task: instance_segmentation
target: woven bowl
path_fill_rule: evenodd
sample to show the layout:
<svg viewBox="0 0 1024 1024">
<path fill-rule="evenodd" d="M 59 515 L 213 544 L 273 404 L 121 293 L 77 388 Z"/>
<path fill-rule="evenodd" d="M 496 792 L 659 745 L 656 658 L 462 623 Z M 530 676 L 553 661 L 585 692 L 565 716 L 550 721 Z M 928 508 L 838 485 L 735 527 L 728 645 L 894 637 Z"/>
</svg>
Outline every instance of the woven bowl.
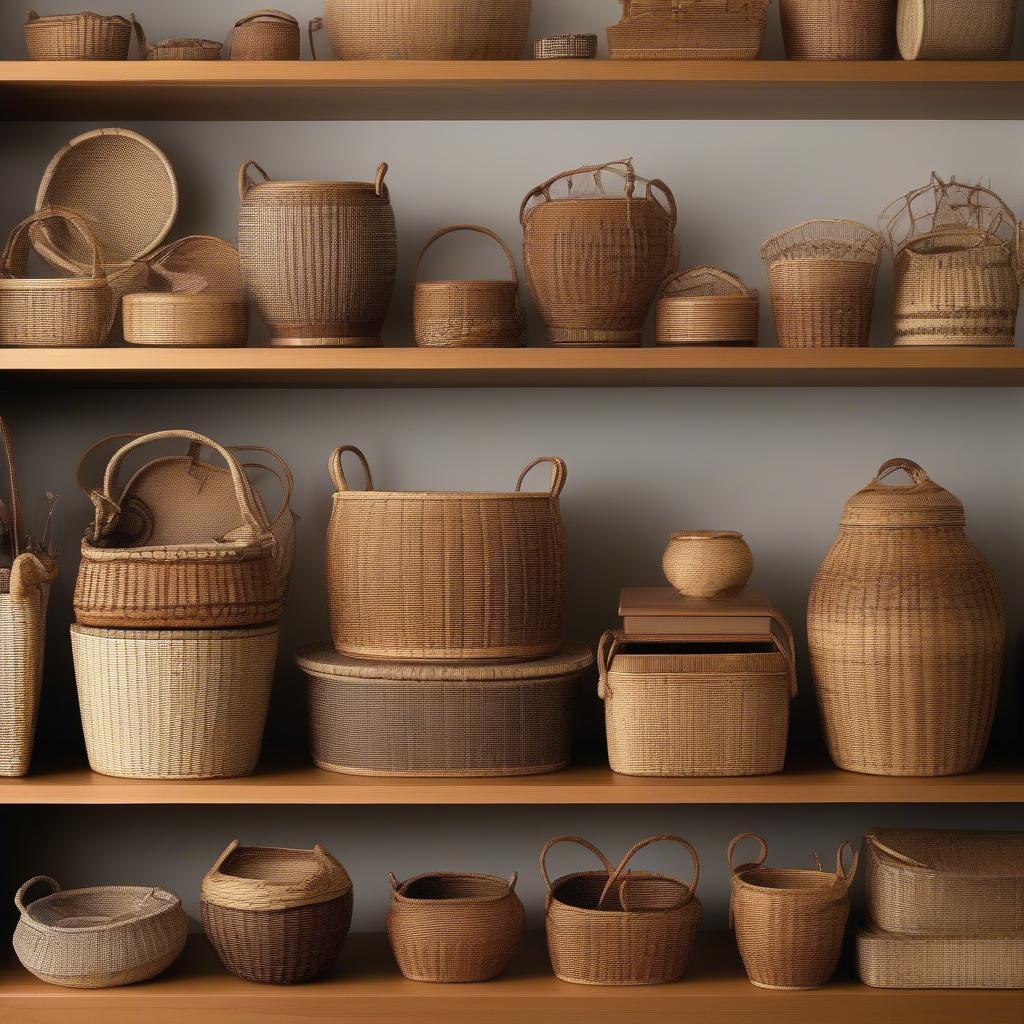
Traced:
<svg viewBox="0 0 1024 1024">
<path fill-rule="evenodd" d="M 667 579 L 678 592 L 685 597 L 706 598 L 729 594 L 741 590 L 749 580 L 753 567 L 752 553 L 740 533 L 725 531 L 696 531 L 673 533 L 663 555 L 662 566 Z"/>
</svg>

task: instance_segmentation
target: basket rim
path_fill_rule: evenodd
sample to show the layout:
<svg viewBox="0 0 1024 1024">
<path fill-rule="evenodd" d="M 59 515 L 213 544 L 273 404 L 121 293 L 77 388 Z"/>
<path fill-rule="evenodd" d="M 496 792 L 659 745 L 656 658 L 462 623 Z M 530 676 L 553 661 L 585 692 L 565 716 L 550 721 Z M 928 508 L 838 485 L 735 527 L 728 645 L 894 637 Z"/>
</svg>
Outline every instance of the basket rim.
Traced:
<svg viewBox="0 0 1024 1024">
<path fill-rule="evenodd" d="M 927 838 L 939 838 L 953 835 L 958 840 L 1000 837 L 1012 842 L 1015 838 L 1020 845 L 1024 861 L 1024 832 L 984 830 L 966 830 L 875 828 L 867 832 L 864 837 L 864 845 L 871 859 L 881 865 L 898 867 L 901 872 L 937 878 L 949 883 L 955 880 L 1001 879 L 1016 882 L 1024 886 L 1024 874 L 1016 873 L 1009 867 L 1003 871 L 976 871 L 939 868 L 913 859 L 910 855 L 894 849 L 885 841 L 886 837 Z"/>
<path fill-rule="evenodd" d="M 351 489 L 344 491 L 333 491 L 333 499 L 377 499 L 384 498 L 390 500 L 406 499 L 419 501 L 432 500 L 447 500 L 456 499 L 464 501 L 477 500 L 532 500 L 557 501 L 559 496 L 550 492 L 522 491 L 461 492 L 457 491 L 408 491 L 364 490 Z"/>
<path fill-rule="evenodd" d="M 845 898 L 849 889 L 837 873 L 810 869 L 793 869 L 746 865 L 742 865 L 737 868 L 732 877 L 735 884 L 766 897 L 780 897 L 786 899 L 819 898 L 833 891 L 841 898 Z M 788 888 L 783 886 L 759 885 L 750 880 L 753 876 L 768 876 L 765 880 L 786 878 L 795 881 L 815 882 L 800 888 Z"/>
<path fill-rule="evenodd" d="M 28 903 L 20 917 L 21 921 L 39 931 L 49 933 L 56 932 L 78 935 L 89 933 L 107 932 L 132 927 L 182 908 L 182 901 L 176 893 L 161 886 L 103 885 L 66 890 L 62 889 Z M 165 905 L 161 906 L 129 919 L 84 927 L 70 927 L 59 924 L 48 924 L 38 920 L 32 913 L 37 908 L 51 905 L 64 897 L 74 897 L 93 892 L 99 890 L 116 890 L 139 895 L 148 894 L 164 901 Z"/>
<path fill-rule="evenodd" d="M 210 541 L 184 544 L 129 547 L 105 547 L 94 545 L 87 537 L 83 537 L 81 544 L 81 557 L 92 563 L 115 562 L 125 562 L 248 561 L 263 558 L 276 547 L 277 543 L 271 534 L 251 540 Z"/>
<path fill-rule="evenodd" d="M 276 624 L 264 626 L 227 628 L 223 627 L 207 629 L 134 629 L 85 626 L 73 621 L 70 625 L 71 632 L 85 637 L 113 640 L 125 640 L 143 643 L 175 642 L 188 641 L 246 641 L 274 636 L 279 633 L 279 628 Z"/>
<path fill-rule="evenodd" d="M 681 911 L 687 911 L 692 907 L 703 908 L 699 898 L 687 883 L 665 873 L 640 870 L 625 872 L 620 881 L 631 879 L 654 879 L 671 883 L 690 897 L 685 901 L 670 907 L 619 910 L 590 907 L 580 907 L 560 900 L 557 894 L 561 886 L 568 882 L 581 878 L 590 878 L 607 883 L 609 876 L 609 872 L 598 870 L 573 872 L 558 877 L 552 882 L 550 894 L 547 899 L 548 909 L 557 904 L 560 910 L 587 916 L 592 915 L 600 915 L 601 919 L 636 917 L 640 916 L 653 917 Z"/>
<path fill-rule="evenodd" d="M 452 872 L 436 871 L 420 873 L 403 881 L 393 890 L 393 901 L 410 907 L 425 906 L 462 907 L 499 903 L 516 896 L 514 887 L 518 876 L 514 874 L 510 880 L 494 874 L 471 872 Z M 488 895 L 466 896 L 454 898 L 430 898 L 412 897 L 407 894 L 409 887 L 426 879 L 466 879 L 495 882 L 504 887 L 504 891 Z"/>
</svg>

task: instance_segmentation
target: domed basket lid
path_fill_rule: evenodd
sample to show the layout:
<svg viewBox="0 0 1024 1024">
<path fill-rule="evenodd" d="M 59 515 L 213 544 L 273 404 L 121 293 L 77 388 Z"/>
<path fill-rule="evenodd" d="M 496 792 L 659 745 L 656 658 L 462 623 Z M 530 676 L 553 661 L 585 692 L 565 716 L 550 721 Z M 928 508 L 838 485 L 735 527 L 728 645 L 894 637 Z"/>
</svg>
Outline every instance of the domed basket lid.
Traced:
<svg viewBox="0 0 1024 1024">
<path fill-rule="evenodd" d="M 963 506 L 959 499 L 930 479 L 920 465 L 908 459 L 896 458 L 882 464 L 873 480 L 864 488 L 851 497 L 844 508 L 841 525 L 855 527 L 965 527 L 965 515 Z M 901 469 L 911 478 L 911 484 L 902 486 L 885 483 L 886 478 Z"/>
</svg>

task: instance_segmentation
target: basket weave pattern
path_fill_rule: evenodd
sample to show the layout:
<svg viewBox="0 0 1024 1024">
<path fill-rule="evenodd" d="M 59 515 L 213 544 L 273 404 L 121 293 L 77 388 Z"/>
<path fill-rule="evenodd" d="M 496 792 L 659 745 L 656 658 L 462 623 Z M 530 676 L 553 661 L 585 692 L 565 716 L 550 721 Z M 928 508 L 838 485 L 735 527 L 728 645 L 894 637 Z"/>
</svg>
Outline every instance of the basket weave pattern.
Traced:
<svg viewBox="0 0 1024 1024">
<path fill-rule="evenodd" d="M 656 338 L 658 345 L 757 345 L 759 329 L 759 294 L 733 275 L 716 267 L 698 267 L 670 277 L 662 284 L 657 301 Z"/>
<path fill-rule="evenodd" d="M 33 11 L 29 11 L 25 27 L 26 45 L 29 59 L 48 61 L 81 60 L 125 60 L 128 56 L 132 35 L 132 23 L 121 16 L 100 16 L 88 11 L 77 14 L 40 17 Z"/>
<path fill-rule="evenodd" d="M 567 59 L 595 59 L 597 51 L 597 35 L 588 33 L 580 34 L 565 34 L 540 38 L 535 40 L 533 55 L 535 60 Z"/>
<path fill-rule="evenodd" d="M 229 59 L 245 61 L 276 61 L 299 60 L 301 55 L 300 31 L 298 21 L 288 13 L 272 9 L 260 9 L 238 20 L 232 30 Z"/>
<path fill-rule="evenodd" d="M 783 36 L 787 57 L 793 60 L 882 60 L 892 57 L 895 46 L 897 0 L 779 0 Z"/>
<path fill-rule="evenodd" d="M 1012 47 L 1018 2 L 1014 0 L 976 0 L 967 8 L 956 0 L 899 0 L 897 23 L 897 37 L 901 54 L 905 60 L 927 59 L 938 60 L 997 59 L 1009 57 Z"/>
<path fill-rule="evenodd" d="M 608 28 L 609 53 L 612 59 L 641 60 L 738 59 L 758 59 L 762 48 L 770 0 L 623 0 L 623 20 Z"/>
</svg>

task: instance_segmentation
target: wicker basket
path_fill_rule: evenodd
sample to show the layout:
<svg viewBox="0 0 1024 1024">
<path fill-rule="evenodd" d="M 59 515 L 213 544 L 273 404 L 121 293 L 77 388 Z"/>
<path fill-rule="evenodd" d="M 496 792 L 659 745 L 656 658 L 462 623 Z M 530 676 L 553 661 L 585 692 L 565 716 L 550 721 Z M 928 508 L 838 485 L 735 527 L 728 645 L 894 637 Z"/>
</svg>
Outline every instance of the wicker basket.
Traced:
<svg viewBox="0 0 1024 1024">
<path fill-rule="evenodd" d="M 1010 57 L 1014 35 L 1017 6 L 1017 0 L 974 0 L 968 8 L 958 0 L 899 0 L 897 23 L 897 37 L 901 56 L 907 60 L 929 59 L 936 60 L 996 59 Z"/>
<path fill-rule="evenodd" d="M 300 649 L 296 659 L 308 677 L 308 700 L 312 753 L 317 766 L 332 771 L 367 776 L 402 776 L 459 777 L 528 775 L 555 771 L 569 763 L 575 679 L 593 663 L 590 651 L 584 644 L 568 643 L 557 655 L 525 663 L 486 665 L 406 664 L 360 661 L 337 654 L 329 644 Z"/>
<path fill-rule="evenodd" d="M 731 874 L 731 913 L 738 947 L 750 981 L 757 987 L 776 990 L 805 990 L 825 986 L 835 973 L 841 954 L 850 907 L 848 891 L 857 869 L 857 853 L 849 842 L 843 844 L 837 853 L 835 873 L 822 871 L 819 861 L 816 870 L 776 869 L 763 867 L 769 851 L 763 838 L 750 832 L 736 837 L 727 848 Z M 733 855 L 740 842 L 751 837 L 761 845 L 757 861 L 736 866 Z M 851 867 L 844 868 L 844 855 L 852 853 Z"/>
<path fill-rule="evenodd" d="M 523 930 L 523 905 L 515 893 L 516 875 L 507 880 L 495 876 L 478 874 L 434 873 L 417 876 L 404 882 L 389 875 L 395 893 L 387 916 L 387 931 L 396 961 L 403 975 L 413 981 L 440 983 L 470 983 L 490 980 L 503 972 L 517 949 Z"/>
<path fill-rule="evenodd" d="M 79 989 L 96 989 L 127 985 L 156 977 L 176 960 L 185 945 L 189 923 L 178 896 L 163 888 L 146 886 L 105 886 L 63 891 L 54 879 L 39 875 L 22 884 L 14 898 L 20 917 L 14 936 L 14 949 L 22 965 L 39 979 L 50 984 Z M 30 888 L 40 882 L 47 883 L 53 892 L 26 905 L 23 900 Z"/>
<path fill-rule="evenodd" d="M 288 13 L 272 9 L 259 9 L 236 21 L 232 31 L 229 52 L 230 59 L 237 61 L 292 61 L 301 59 L 300 30 L 298 20 Z"/>
<path fill-rule="evenodd" d="M 670 983 L 682 979 L 689 961 L 702 908 L 696 894 L 700 863 L 696 851 L 686 840 L 666 834 L 641 840 L 630 849 L 615 869 L 597 847 L 578 837 L 564 836 L 550 840 L 540 854 L 540 868 L 547 890 L 545 917 L 549 956 L 554 974 L 561 980 L 577 984 L 607 986 L 632 986 Z M 649 845 L 667 840 L 683 846 L 693 859 L 694 873 L 688 884 L 666 875 L 626 870 L 636 853 Z M 602 871 L 576 872 L 550 881 L 545 860 L 553 846 L 565 842 L 575 843 L 592 852 L 601 861 Z"/>
<path fill-rule="evenodd" d="M 328 468 L 336 490 L 327 538 L 326 573 L 332 636 L 337 651 L 355 658 L 415 661 L 525 661 L 552 655 L 562 647 L 567 589 L 566 547 L 558 500 L 567 476 L 564 461 L 551 457 L 538 459 L 523 470 L 512 493 L 376 492 L 366 459 L 356 447 L 344 446 L 333 451 Z M 550 490 L 524 493 L 522 486 L 531 469 L 547 462 L 553 467 Z M 365 490 L 350 490 L 342 463 L 343 454 L 351 452 L 361 461 L 365 474 Z"/>
<path fill-rule="evenodd" d="M 662 567 L 668 581 L 683 597 L 710 598 L 735 594 L 746 585 L 753 571 L 753 556 L 741 533 L 730 531 L 688 531 L 672 533 L 663 554 Z"/>
<path fill-rule="evenodd" d="M 533 55 L 535 60 L 584 59 L 595 59 L 597 54 L 597 35 L 589 33 L 574 33 L 538 38 L 534 43 Z"/>
<path fill-rule="evenodd" d="M 320 844 L 309 850 L 239 846 L 237 839 L 230 844 L 203 879 L 200 908 L 204 929 L 225 969 L 251 983 L 290 984 L 310 981 L 329 970 L 339 955 L 349 931 L 353 907 L 353 886 L 345 868 Z"/>
<path fill-rule="evenodd" d="M 884 60 L 892 57 L 895 49 L 897 0 L 779 0 L 783 37 L 787 57 L 792 60 L 853 60 L 857 61 Z"/>
<path fill-rule="evenodd" d="M 679 777 L 723 777 L 765 775 L 783 771 L 786 752 L 790 698 L 796 694 L 795 656 L 792 635 L 785 620 L 776 615 L 777 637 L 770 642 L 647 642 L 629 639 L 621 632 L 605 632 L 598 649 L 599 695 L 604 701 L 609 763 L 615 773 L 634 776 Z"/>
<path fill-rule="evenodd" d="M 218 41 L 192 37 L 174 37 L 152 44 L 148 43 L 142 33 L 141 27 L 137 24 L 136 29 L 140 37 L 140 47 L 146 61 L 218 61 L 222 59 L 223 44 Z"/>
<path fill-rule="evenodd" d="M 26 15 L 25 34 L 28 57 L 32 60 L 55 61 L 78 60 L 127 60 L 131 42 L 133 21 L 119 16 L 102 16 L 89 12 L 41 17 L 33 10 Z"/>
<path fill-rule="evenodd" d="M 729 59 L 758 59 L 762 48 L 770 0 L 620 0 L 623 7 L 622 21 L 607 30 L 611 59 L 644 60 Z"/>
<path fill-rule="evenodd" d="M 815 576 L 809 599 L 808 636 L 812 670 L 830 754 L 839 767 L 868 774 L 899 776 L 942 776 L 974 771 L 983 756 L 995 711 L 1003 663 L 1005 625 L 1001 593 L 991 568 L 966 536 L 963 505 L 954 496 L 930 480 L 922 468 L 909 460 L 895 459 L 882 465 L 873 481 L 849 500 L 842 516 L 839 537 Z M 884 479 L 901 468 L 912 478 L 909 486 L 889 486 Z"/>
<path fill-rule="evenodd" d="M 841 220 L 812 220 L 778 233 L 767 240 L 762 247 L 761 256 L 768 269 L 772 307 L 780 347 L 863 347 L 869 340 L 876 281 L 884 240 L 879 233 L 857 222 Z"/>
<path fill-rule="evenodd" d="M 656 309 L 656 340 L 658 345 L 757 345 L 759 330 L 759 293 L 749 288 L 736 276 L 716 267 L 699 267 L 666 278 L 659 291 Z"/>
<path fill-rule="evenodd" d="M 421 347 L 517 347 L 525 344 L 526 320 L 519 299 L 519 280 L 512 253 L 502 239 L 492 231 L 479 225 L 457 225 L 442 229 L 430 237 L 421 250 L 415 269 L 414 314 L 415 341 Z M 511 281 L 473 280 L 422 281 L 418 279 L 423 259 L 428 249 L 442 237 L 457 231 L 476 232 L 494 240 L 501 248 L 507 259 L 511 274 Z"/>
<path fill-rule="evenodd" d="M 906 935 L 971 937 L 1024 933 L 1024 833 L 907 829 L 878 829 L 866 834 L 864 844 L 867 873 L 867 905 L 872 922 L 881 929 Z"/>
</svg>

